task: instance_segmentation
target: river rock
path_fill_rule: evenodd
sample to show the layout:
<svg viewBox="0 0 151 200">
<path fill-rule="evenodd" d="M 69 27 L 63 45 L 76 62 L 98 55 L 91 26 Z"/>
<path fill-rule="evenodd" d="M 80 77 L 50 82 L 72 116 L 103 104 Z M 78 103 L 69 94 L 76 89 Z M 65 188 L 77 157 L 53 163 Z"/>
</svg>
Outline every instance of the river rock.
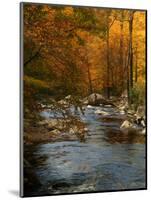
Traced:
<svg viewBox="0 0 151 200">
<path fill-rule="evenodd" d="M 99 110 L 97 110 L 93 113 L 105 116 L 106 116 L 110 114 L 106 112 L 98 109 Z"/>
<path fill-rule="evenodd" d="M 97 114 L 101 114 L 102 112 L 102 111 L 98 109 L 93 113 Z"/>
<path fill-rule="evenodd" d="M 59 100 L 58 103 L 62 105 L 68 105 L 68 102 L 66 100 L 62 99 L 63 100 Z"/>
<path fill-rule="evenodd" d="M 43 109 L 47 107 L 45 104 L 41 103 L 40 104 L 41 108 Z"/>
<path fill-rule="evenodd" d="M 98 106 L 101 104 L 107 103 L 106 102 L 105 98 L 101 95 L 97 93 L 94 93 L 89 96 L 88 97 L 88 103 L 89 105 Z"/>
<path fill-rule="evenodd" d="M 111 106 L 113 105 L 104 105 L 104 107 L 109 108 L 113 107 Z"/>
<path fill-rule="evenodd" d="M 143 128 L 141 132 L 140 133 L 140 134 L 145 135 L 146 133 L 146 128 Z"/>
<path fill-rule="evenodd" d="M 90 105 L 87 105 L 88 110 L 89 109 L 93 109 L 94 107 Z"/>
<path fill-rule="evenodd" d="M 134 121 L 138 126 L 142 126 L 144 129 L 146 126 L 145 119 L 142 117 L 140 117 L 136 115 L 136 119 Z"/>
<path fill-rule="evenodd" d="M 83 132 L 88 132 L 88 128 L 85 127 L 83 130 L 85 131 Z"/>
<path fill-rule="evenodd" d="M 137 109 L 136 115 L 138 119 L 140 116 L 140 118 L 145 116 L 145 108 L 143 106 L 139 106 Z"/>
<path fill-rule="evenodd" d="M 144 127 L 139 126 L 141 125 L 136 124 L 136 122 L 133 123 L 127 120 L 125 120 L 120 127 L 120 129 L 124 132 L 122 133 L 131 134 L 145 135 L 146 133 L 146 128 Z"/>
<path fill-rule="evenodd" d="M 142 127 L 145 128 L 146 126 L 144 118 L 143 120 L 142 118 L 141 123 Z"/>
<path fill-rule="evenodd" d="M 121 110 L 119 111 L 121 115 L 124 115 L 125 113 L 125 111 L 123 110 Z"/>
<path fill-rule="evenodd" d="M 125 120 L 120 127 L 121 129 L 125 128 L 123 129 L 132 128 L 133 126 L 133 125 L 130 121 L 126 120 Z"/>
<path fill-rule="evenodd" d="M 73 96 L 69 95 L 65 97 L 66 100 L 70 100 L 72 97 Z"/>
<path fill-rule="evenodd" d="M 86 98 L 82 99 L 82 101 L 81 101 L 83 105 L 88 105 L 88 97 L 84 97 Z"/>
<path fill-rule="evenodd" d="M 134 115 L 135 113 L 135 111 L 134 110 L 130 110 L 130 108 L 127 112 L 128 115 Z"/>
</svg>

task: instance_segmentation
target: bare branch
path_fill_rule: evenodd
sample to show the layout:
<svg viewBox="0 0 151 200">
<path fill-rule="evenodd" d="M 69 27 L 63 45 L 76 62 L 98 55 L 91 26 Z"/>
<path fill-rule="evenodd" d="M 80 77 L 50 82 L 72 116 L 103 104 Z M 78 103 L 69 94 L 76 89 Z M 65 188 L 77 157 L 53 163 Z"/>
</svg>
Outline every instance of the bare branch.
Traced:
<svg viewBox="0 0 151 200">
<path fill-rule="evenodd" d="M 28 60 L 24 62 L 24 66 L 25 66 L 38 56 L 39 56 L 41 48 L 43 47 L 41 45 L 38 50 L 34 53 L 35 54 L 31 56 Z"/>
<path fill-rule="evenodd" d="M 114 18 L 109 26 L 109 30 L 111 28 L 114 23 L 116 19 L 116 17 L 114 17 Z"/>
</svg>

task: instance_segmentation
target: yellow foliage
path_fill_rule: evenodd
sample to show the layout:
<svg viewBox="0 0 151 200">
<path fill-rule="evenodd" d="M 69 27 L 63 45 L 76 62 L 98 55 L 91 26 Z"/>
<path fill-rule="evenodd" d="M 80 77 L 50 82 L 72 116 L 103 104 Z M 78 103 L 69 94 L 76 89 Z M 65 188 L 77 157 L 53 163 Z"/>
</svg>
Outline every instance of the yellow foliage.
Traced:
<svg viewBox="0 0 151 200">
<path fill-rule="evenodd" d="M 65 15 L 69 16 L 73 15 L 73 8 L 71 7 L 65 7 L 64 11 Z"/>
</svg>

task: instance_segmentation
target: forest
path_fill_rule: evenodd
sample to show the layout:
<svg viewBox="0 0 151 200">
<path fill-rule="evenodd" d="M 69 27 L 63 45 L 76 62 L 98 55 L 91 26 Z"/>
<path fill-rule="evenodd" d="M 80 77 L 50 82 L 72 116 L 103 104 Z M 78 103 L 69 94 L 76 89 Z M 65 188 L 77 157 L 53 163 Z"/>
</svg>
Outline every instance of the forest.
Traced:
<svg viewBox="0 0 151 200">
<path fill-rule="evenodd" d="M 146 124 L 146 27 L 146 11 L 140 10 L 121 9 L 69 6 L 53 6 L 41 4 L 28 4 L 24 4 L 23 15 L 23 69 L 24 73 L 23 80 L 24 130 L 25 158 L 25 178 L 24 182 L 27 193 L 25 195 L 35 195 L 34 189 L 41 186 L 43 180 L 39 180 L 29 169 L 29 163 L 34 166 L 34 170 L 45 161 L 39 161 L 36 167 L 33 162 L 34 158 L 33 153 L 35 150 L 30 150 L 31 146 L 48 143 L 53 150 L 51 143 L 58 145 L 65 141 L 73 141 L 77 140 L 83 143 L 89 143 L 91 133 L 93 139 L 92 144 L 95 139 L 93 135 L 98 126 L 103 128 L 104 139 L 100 140 L 100 147 L 104 140 L 110 145 L 119 144 L 133 144 L 145 145 L 141 153 L 144 153 L 145 146 Z M 102 186 L 99 181 L 92 189 L 89 183 L 86 187 L 81 181 L 79 186 L 74 183 L 70 184 L 64 180 L 59 182 L 56 180 L 51 184 L 51 189 L 45 188 L 38 194 L 43 194 L 79 192 L 87 191 L 87 186 L 90 191 L 95 191 L 116 189 L 144 188 L 145 178 L 141 177 L 141 181 L 137 184 L 125 183 L 124 182 L 110 188 L 105 188 L 106 183 Z M 144 176 L 144 164 L 141 169 Z M 54 166 L 58 162 L 54 160 Z M 72 154 L 74 159 L 75 150 Z M 106 153 L 109 148 L 106 146 Z M 32 173 L 32 178 L 28 175 Z M 101 130 L 98 134 L 102 134 Z M 40 149 L 38 152 L 41 155 Z"/>
<path fill-rule="evenodd" d="M 95 92 L 103 94 L 108 98 L 112 96 L 119 97 L 123 92 L 127 92 L 129 103 L 138 105 L 144 103 L 145 87 L 146 54 L 145 49 L 145 13 L 140 11 L 128 10 L 97 9 L 85 8 L 62 7 L 36 6 L 37 5 L 30 6 L 27 4 L 24 9 L 24 67 L 25 103 L 29 103 L 34 110 L 35 102 L 41 98 L 49 96 L 53 96 L 57 99 L 69 94 L 77 96 L 84 97 Z"/>
</svg>

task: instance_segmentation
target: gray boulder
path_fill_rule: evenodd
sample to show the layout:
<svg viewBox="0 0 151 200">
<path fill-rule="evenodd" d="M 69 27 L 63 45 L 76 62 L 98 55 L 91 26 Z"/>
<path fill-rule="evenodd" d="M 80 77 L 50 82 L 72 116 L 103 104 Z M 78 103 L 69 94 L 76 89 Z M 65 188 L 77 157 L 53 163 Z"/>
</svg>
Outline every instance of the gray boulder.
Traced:
<svg viewBox="0 0 151 200">
<path fill-rule="evenodd" d="M 103 96 L 97 93 L 94 93 L 88 96 L 88 103 L 89 105 L 98 106 L 101 104 L 106 104 L 107 102 Z"/>
</svg>

